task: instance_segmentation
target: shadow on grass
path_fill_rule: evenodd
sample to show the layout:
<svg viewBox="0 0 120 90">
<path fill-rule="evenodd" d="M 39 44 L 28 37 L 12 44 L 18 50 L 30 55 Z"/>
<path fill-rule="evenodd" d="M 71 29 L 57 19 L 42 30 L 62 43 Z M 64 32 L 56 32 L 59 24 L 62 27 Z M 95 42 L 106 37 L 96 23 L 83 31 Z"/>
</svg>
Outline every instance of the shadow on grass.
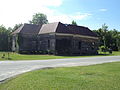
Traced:
<svg viewBox="0 0 120 90">
<path fill-rule="evenodd" d="M 92 54 L 80 55 L 59 55 L 47 54 L 21 54 L 17 53 L 20 55 L 43 55 L 47 56 L 45 55 L 54 56 L 61 56 L 70 57 L 83 56 L 104 56 L 113 55 L 111 54 Z"/>
<path fill-rule="evenodd" d="M 87 54 L 85 55 L 55 55 L 58 56 L 71 57 L 78 57 L 83 56 L 81 57 L 93 56 L 108 56 L 113 54 Z"/>
<path fill-rule="evenodd" d="M 33 60 L 37 60 L 37 59 L 40 59 L 41 60 L 44 59 L 44 57 L 46 57 L 47 56 L 47 59 L 55 59 L 58 58 L 59 59 L 59 58 L 62 59 L 62 58 L 76 58 L 76 57 L 94 57 L 94 56 L 109 56 L 113 54 L 106 53 L 107 54 L 100 53 L 95 55 L 95 54 L 94 55 L 93 54 L 91 55 L 91 54 L 86 54 L 86 55 L 51 55 L 51 54 L 19 54 L 19 53 L 10 52 L 9 54 L 7 53 L 5 55 L 4 58 L 2 58 L 3 57 L 3 53 L 0 55 L 0 60 L 15 60 L 16 56 L 18 60 L 19 57 L 22 60 L 24 59 L 25 60 L 29 59 L 29 55 L 33 55 L 33 57 L 34 59 Z M 36 59 L 36 55 L 38 55 L 38 56 L 40 55 L 40 56 L 42 56 L 42 57 L 37 57 L 37 59 Z M 26 55 L 26 56 L 24 56 L 24 55 Z M 8 56 L 8 55 L 10 55 Z M 26 57 L 26 56 L 28 56 Z M 22 57 L 22 59 L 21 58 Z M 28 58 L 26 59 L 26 58 Z M 5 52 L 4 53 L 5 53 Z M 23 56 L 22 55 L 23 55 Z M 25 57 L 25 58 L 24 57 Z"/>
</svg>

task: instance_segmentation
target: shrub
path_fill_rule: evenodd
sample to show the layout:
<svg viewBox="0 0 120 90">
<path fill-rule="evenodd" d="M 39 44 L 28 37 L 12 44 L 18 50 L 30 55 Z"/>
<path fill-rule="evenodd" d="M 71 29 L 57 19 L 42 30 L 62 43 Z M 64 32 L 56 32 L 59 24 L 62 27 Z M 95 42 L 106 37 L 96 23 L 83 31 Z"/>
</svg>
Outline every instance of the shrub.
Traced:
<svg viewBox="0 0 120 90">
<path fill-rule="evenodd" d="M 107 48 L 104 46 L 100 46 L 99 50 L 100 48 L 100 51 L 105 52 L 107 51 Z"/>
</svg>

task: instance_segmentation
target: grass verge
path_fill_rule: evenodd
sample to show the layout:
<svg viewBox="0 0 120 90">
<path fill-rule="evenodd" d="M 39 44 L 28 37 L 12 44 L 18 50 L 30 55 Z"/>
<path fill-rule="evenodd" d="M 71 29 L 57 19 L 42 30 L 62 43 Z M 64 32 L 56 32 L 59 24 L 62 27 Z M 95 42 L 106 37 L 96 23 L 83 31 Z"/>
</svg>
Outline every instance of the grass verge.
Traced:
<svg viewBox="0 0 120 90">
<path fill-rule="evenodd" d="M 97 65 L 87 66 L 72 67 L 62 68 L 46 69 L 42 70 L 38 70 L 26 73 L 25 73 L 14 78 L 4 83 L 0 84 L 0 90 L 120 90 L 120 62 L 116 62 L 114 63 L 109 63 Z"/>
<path fill-rule="evenodd" d="M 87 57 L 100 56 L 113 56 L 120 55 L 120 52 L 115 52 L 115 50 L 112 54 L 106 53 L 101 53 L 98 55 L 93 55 L 89 56 L 91 55 L 87 56 L 61 56 L 47 55 L 28 55 L 15 53 L 9 52 L 9 60 L 42 60 L 53 59 L 57 59 L 70 58 L 74 58 Z M 6 52 L 0 52 L 0 60 L 8 60 L 8 53 Z M 5 58 L 2 58 L 3 54 L 5 54 Z"/>
</svg>

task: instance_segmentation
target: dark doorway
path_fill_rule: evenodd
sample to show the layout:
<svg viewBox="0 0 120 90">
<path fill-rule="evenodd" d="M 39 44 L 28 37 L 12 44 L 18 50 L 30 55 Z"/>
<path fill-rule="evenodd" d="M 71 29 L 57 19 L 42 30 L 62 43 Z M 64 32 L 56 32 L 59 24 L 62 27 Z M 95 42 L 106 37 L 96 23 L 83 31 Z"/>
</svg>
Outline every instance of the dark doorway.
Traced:
<svg viewBox="0 0 120 90">
<path fill-rule="evenodd" d="M 81 50 L 81 42 L 79 42 L 78 49 Z"/>
<path fill-rule="evenodd" d="M 71 52 L 71 40 L 67 39 L 57 39 L 56 42 L 56 51 L 58 55 L 69 55 Z"/>
</svg>

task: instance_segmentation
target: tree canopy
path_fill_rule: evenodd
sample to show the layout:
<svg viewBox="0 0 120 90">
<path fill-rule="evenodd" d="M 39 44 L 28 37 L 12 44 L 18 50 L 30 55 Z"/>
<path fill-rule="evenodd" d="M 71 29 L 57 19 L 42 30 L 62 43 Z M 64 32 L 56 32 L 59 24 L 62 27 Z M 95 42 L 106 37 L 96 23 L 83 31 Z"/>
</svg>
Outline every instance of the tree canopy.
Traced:
<svg viewBox="0 0 120 90">
<path fill-rule="evenodd" d="M 112 30 L 108 30 L 108 27 L 105 23 L 104 25 L 103 23 L 102 28 L 100 28 L 97 30 L 92 30 L 98 34 L 100 41 L 100 46 L 104 46 L 107 50 L 107 48 L 111 48 L 113 50 L 120 50 L 120 33 L 119 35 L 120 31 L 119 33 L 118 30 L 114 29 Z"/>
<path fill-rule="evenodd" d="M 11 37 L 10 32 L 11 34 L 10 28 L 6 29 L 2 24 L 0 27 L 0 51 L 9 51 L 11 48 L 11 40 L 10 39 Z"/>
<path fill-rule="evenodd" d="M 72 23 L 72 25 L 77 25 L 76 21 L 73 20 Z"/>
<path fill-rule="evenodd" d="M 37 14 L 33 15 L 33 17 L 31 21 L 29 21 L 31 25 L 32 24 L 40 25 L 47 24 L 48 23 L 47 16 L 45 14 L 39 13 L 35 13 Z"/>
<path fill-rule="evenodd" d="M 12 30 L 13 31 L 14 31 L 20 27 L 20 26 L 24 24 L 21 23 L 19 24 L 15 24 L 15 25 Z"/>
</svg>

